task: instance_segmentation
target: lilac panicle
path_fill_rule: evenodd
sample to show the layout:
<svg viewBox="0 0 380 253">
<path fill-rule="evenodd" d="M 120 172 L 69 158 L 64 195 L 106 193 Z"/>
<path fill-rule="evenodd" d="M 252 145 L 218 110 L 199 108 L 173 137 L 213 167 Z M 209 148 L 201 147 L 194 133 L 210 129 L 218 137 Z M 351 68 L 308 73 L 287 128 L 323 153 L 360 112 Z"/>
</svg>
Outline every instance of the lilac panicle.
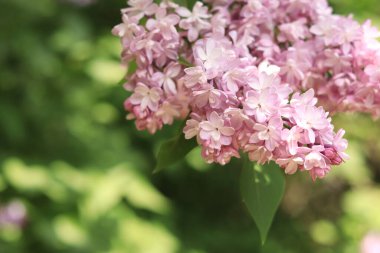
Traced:
<svg viewBox="0 0 380 253">
<path fill-rule="evenodd" d="M 122 10 L 122 23 L 113 28 L 113 33 L 120 38 L 123 46 L 122 61 L 126 66 L 133 62 L 137 65 L 136 71 L 126 77 L 125 88 L 133 93 L 125 102 L 125 108 L 129 113 L 127 118 L 135 120 L 137 128 L 153 133 L 177 119 L 188 119 L 183 131 L 187 139 L 195 137 L 202 150 L 204 161 L 225 164 L 233 157 L 239 157 L 241 153 L 247 153 L 250 159 L 262 163 L 274 161 L 289 175 L 299 170 L 309 172 L 313 179 L 325 177 L 333 165 L 338 165 L 348 159 L 346 152 L 347 142 L 343 137 L 344 130 L 335 131 L 328 113 L 350 111 L 370 113 L 375 117 L 380 117 L 380 43 L 377 39 L 380 33 L 369 21 L 361 25 L 352 18 L 333 14 L 326 0 L 305 1 L 281 0 L 207 0 L 207 5 L 197 1 L 191 9 L 166 0 L 157 5 L 151 0 L 128 0 L 128 7 Z"/>
</svg>

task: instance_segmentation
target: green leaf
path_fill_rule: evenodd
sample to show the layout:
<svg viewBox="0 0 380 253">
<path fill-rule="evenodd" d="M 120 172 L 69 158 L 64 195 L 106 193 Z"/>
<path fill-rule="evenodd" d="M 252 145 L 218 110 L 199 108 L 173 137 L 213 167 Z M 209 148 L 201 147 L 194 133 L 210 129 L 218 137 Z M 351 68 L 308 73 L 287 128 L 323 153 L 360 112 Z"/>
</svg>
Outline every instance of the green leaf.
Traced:
<svg viewBox="0 0 380 253">
<path fill-rule="evenodd" d="M 283 173 L 277 165 L 273 162 L 263 165 L 255 164 L 245 157 L 241 178 L 240 185 L 242 197 L 250 213 L 258 228 L 260 235 L 262 244 L 265 243 L 272 221 L 282 199 L 285 188 L 285 181 Z"/>
<path fill-rule="evenodd" d="M 182 159 L 192 150 L 197 146 L 197 141 L 193 138 L 187 141 L 184 137 L 184 134 L 181 132 L 175 137 L 161 144 L 157 157 L 157 164 L 154 173 L 158 172 L 165 168 L 169 167 L 180 161 Z"/>
</svg>

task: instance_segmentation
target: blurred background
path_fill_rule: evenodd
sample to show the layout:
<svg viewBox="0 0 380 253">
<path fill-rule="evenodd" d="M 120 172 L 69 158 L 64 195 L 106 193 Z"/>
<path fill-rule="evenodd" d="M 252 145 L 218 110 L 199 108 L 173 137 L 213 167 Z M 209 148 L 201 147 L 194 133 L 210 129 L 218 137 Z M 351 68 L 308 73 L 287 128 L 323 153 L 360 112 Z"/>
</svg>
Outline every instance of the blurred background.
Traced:
<svg viewBox="0 0 380 253">
<path fill-rule="evenodd" d="M 257 230 L 242 202 L 239 193 L 240 162 L 236 160 L 224 167 L 207 165 L 201 161 L 198 149 L 191 152 L 183 162 L 158 174 L 151 174 L 155 164 L 154 155 L 160 142 L 172 135 L 173 128 L 166 128 L 154 136 L 136 131 L 133 122 L 126 121 L 122 103 L 127 95 L 119 83 L 125 73 L 119 64 L 120 41 L 109 33 L 111 28 L 120 22 L 119 9 L 125 6 L 124 0 L 0 0 L 0 253 L 7 253 L 191 253 L 244 253 L 248 252 L 281 253 L 319 252 L 324 253 L 358 253 L 361 246 L 379 242 L 380 223 L 380 122 L 374 122 L 365 115 L 339 115 L 333 119 L 337 127 L 344 127 L 348 132 L 350 161 L 333 171 L 325 180 L 313 183 L 306 173 L 287 177 L 287 192 L 275 220 L 266 245 L 261 249 Z M 377 0 L 333 0 L 335 12 L 346 14 L 353 13 L 358 20 L 370 18 L 380 25 L 380 6 Z"/>
</svg>

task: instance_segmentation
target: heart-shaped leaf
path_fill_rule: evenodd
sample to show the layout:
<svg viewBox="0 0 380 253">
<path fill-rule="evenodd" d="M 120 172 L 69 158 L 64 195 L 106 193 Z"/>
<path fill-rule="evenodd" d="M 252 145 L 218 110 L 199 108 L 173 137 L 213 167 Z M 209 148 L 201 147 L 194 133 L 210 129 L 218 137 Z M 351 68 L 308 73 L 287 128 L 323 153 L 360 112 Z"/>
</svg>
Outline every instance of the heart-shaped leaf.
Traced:
<svg viewBox="0 0 380 253">
<path fill-rule="evenodd" d="M 193 149 L 197 146 L 197 141 L 193 138 L 188 140 L 184 138 L 184 134 L 181 132 L 175 137 L 161 144 L 157 157 L 157 164 L 154 173 L 158 172 L 165 168 L 169 167 L 174 164 L 178 162 L 182 159 Z"/>
<path fill-rule="evenodd" d="M 260 235 L 262 244 L 265 243 L 272 221 L 282 199 L 285 188 L 285 181 L 283 173 L 277 165 L 273 162 L 263 165 L 256 164 L 252 162 L 246 156 L 245 159 L 240 182 L 242 198 L 246 205 L 258 228 Z"/>
</svg>

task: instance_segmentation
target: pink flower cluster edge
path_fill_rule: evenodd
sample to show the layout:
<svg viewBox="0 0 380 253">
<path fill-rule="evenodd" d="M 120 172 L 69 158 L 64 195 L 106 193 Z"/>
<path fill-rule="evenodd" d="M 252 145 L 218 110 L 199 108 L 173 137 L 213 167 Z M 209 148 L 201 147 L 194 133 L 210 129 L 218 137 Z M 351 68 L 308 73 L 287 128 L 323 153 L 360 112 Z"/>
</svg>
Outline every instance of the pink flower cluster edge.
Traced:
<svg viewBox="0 0 380 253">
<path fill-rule="evenodd" d="M 349 157 L 346 153 L 347 141 L 343 139 L 344 129 L 335 132 L 328 112 L 354 111 L 370 113 L 375 117 L 380 116 L 380 44 L 377 40 L 380 34 L 368 21 L 361 25 L 351 18 L 333 14 L 326 0 L 210 0 L 203 3 L 197 1 L 191 10 L 167 0 L 157 4 L 150 0 L 128 0 L 128 7 L 122 10 L 122 23 L 114 27 L 113 33 L 121 38 L 123 50 L 122 61 L 127 67 L 133 60 L 137 65 L 137 70 L 126 78 L 125 89 L 133 93 L 124 103 L 130 119 L 134 119 L 139 130 L 147 130 L 153 133 L 177 119 L 188 119 L 183 131 L 187 139 L 195 138 L 201 147 L 204 160 L 210 163 L 227 164 L 232 157 L 239 157 L 241 152 L 247 153 L 252 161 L 263 163 L 273 160 L 290 175 L 298 170 L 309 172 L 313 179 L 322 178 L 328 173 L 333 165 L 339 165 Z"/>
</svg>

